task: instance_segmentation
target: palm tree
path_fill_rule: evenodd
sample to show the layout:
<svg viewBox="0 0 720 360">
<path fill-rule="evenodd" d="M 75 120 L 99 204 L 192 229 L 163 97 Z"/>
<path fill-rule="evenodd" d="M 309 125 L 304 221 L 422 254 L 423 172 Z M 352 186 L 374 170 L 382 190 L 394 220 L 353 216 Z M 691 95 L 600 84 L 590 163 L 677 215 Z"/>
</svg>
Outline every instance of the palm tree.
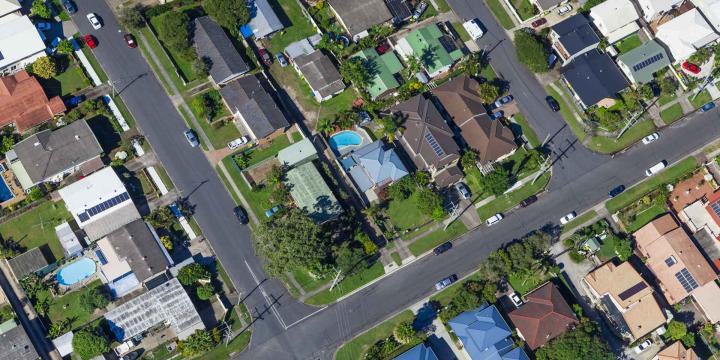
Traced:
<svg viewBox="0 0 720 360">
<path fill-rule="evenodd" d="M 318 122 L 316 126 L 316 130 L 326 136 L 331 133 L 334 129 L 336 121 L 335 118 L 329 117 L 324 117 L 326 118 L 321 118 Z"/>
</svg>

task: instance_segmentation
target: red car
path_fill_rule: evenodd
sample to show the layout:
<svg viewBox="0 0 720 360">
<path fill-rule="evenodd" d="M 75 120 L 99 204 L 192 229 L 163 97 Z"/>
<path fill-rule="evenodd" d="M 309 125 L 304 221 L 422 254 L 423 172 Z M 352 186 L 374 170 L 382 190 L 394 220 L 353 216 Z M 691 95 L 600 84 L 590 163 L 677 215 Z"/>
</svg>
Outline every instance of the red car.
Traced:
<svg viewBox="0 0 720 360">
<path fill-rule="evenodd" d="M 380 44 L 375 48 L 378 54 L 382 55 L 390 49 L 389 45 L 385 42 L 384 42 Z"/>
<path fill-rule="evenodd" d="M 539 27 L 547 23 L 547 21 L 545 18 L 541 18 L 532 22 L 531 25 L 534 29 L 535 28 Z"/>
<path fill-rule="evenodd" d="M 124 39 L 126 43 L 129 48 L 135 48 L 137 47 L 137 43 L 133 35 L 128 33 L 126 34 L 124 34 Z"/>
<path fill-rule="evenodd" d="M 682 63 L 682 67 L 686 70 L 691 73 L 696 74 L 700 73 L 701 69 L 700 67 L 687 61 L 686 61 Z"/>
<path fill-rule="evenodd" d="M 265 48 L 258 48 L 258 53 L 259 57 L 264 64 L 268 67 L 272 65 L 272 58 Z"/>
<path fill-rule="evenodd" d="M 85 35 L 84 36 L 84 41 L 87 46 L 91 49 L 93 49 L 97 47 L 97 45 L 94 39 L 91 35 L 87 34 Z"/>
</svg>

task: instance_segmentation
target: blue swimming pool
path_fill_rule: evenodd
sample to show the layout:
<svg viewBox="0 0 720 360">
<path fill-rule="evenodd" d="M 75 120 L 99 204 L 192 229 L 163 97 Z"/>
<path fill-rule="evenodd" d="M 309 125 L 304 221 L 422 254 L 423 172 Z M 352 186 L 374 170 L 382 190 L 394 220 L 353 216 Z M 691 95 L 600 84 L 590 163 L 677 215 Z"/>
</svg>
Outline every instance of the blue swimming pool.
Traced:
<svg viewBox="0 0 720 360">
<path fill-rule="evenodd" d="M 330 147 L 337 152 L 343 148 L 349 146 L 355 146 L 363 144 L 363 137 L 355 131 L 346 130 L 336 133 L 330 137 L 329 142 Z"/>
<path fill-rule="evenodd" d="M 0 177 L 0 202 L 3 202 L 11 199 L 15 196 L 12 193 L 12 192 L 7 184 L 4 179 Z"/>
<path fill-rule="evenodd" d="M 69 286 L 81 281 L 93 275 L 96 271 L 96 265 L 94 260 L 84 257 L 82 257 L 76 261 L 60 269 L 56 277 L 59 284 Z"/>
</svg>

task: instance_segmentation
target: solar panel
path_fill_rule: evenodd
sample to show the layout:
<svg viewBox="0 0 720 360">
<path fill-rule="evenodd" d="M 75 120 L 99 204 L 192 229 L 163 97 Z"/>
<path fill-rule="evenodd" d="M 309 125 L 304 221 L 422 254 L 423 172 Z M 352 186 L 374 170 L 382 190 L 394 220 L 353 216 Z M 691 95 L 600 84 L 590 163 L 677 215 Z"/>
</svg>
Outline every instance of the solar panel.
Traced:
<svg viewBox="0 0 720 360">
<path fill-rule="evenodd" d="M 447 36 L 443 36 L 439 38 L 439 41 L 445 50 L 445 51 L 449 53 L 455 51 L 457 48 L 453 40 Z"/>
<path fill-rule="evenodd" d="M 711 205 L 711 207 L 716 216 L 720 217 L 720 200 L 715 202 Z"/>
<path fill-rule="evenodd" d="M 659 53 L 639 63 L 638 63 L 632 67 L 633 71 L 638 71 L 660 60 L 664 58 L 664 55 L 661 53 Z"/>
<path fill-rule="evenodd" d="M 445 155 L 445 153 L 438 143 L 434 136 L 429 132 L 425 133 L 425 138 L 436 154 L 436 155 L 440 157 L 444 155 Z"/>
<path fill-rule="evenodd" d="M 678 263 L 677 262 L 674 256 L 671 256 L 665 259 L 666 266 L 670 267 L 674 265 Z"/>
<path fill-rule="evenodd" d="M 684 268 L 676 273 L 675 272 L 675 276 L 681 284 L 685 290 L 689 293 L 693 290 L 699 287 L 699 285 L 694 278 L 689 272 L 686 267 Z"/>
<path fill-rule="evenodd" d="M 620 299 L 624 301 L 625 300 L 629 298 L 648 287 L 648 285 L 643 281 L 642 281 L 625 290 L 618 295 Z"/>
<path fill-rule="evenodd" d="M 90 220 L 90 218 L 95 216 L 107 210 L 112 208 L 117 205 L 122 203 L 125 201 L 130 199 L 129 193 L 125 192 L 123 193 L 103 202 L 88 209 L 84 212 L 77 215 L 81 222 L 84 222 Z"/>
<path fill-rule="evenodd" d="M 81 222 L 83 222 L 88 221 L 90 218 L 87 213 L 84 212 L 77 215 Z"/>
</svg>

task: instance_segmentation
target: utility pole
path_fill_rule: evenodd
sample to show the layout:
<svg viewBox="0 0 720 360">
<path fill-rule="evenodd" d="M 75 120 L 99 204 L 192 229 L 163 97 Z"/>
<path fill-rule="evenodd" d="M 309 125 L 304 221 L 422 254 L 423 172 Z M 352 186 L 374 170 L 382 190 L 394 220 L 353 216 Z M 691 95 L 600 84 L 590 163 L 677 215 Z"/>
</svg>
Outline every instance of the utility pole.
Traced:
<svg viewBox="0 0 720 360">
<path fill-rule="evenodd" d="M 647 109 L 654 105 L 657 100 L 656 98 L 651 104 L 645 107 L 641 110 L 635 114 L 632 115 L 630 119 L 621 130 L 617 136 L 616 135 L 616 140 L 620 138 L 624 133 L 625 132 L 640 119 L 641 115 L 645 113 Z"/>
<path fill-rule="evenodd" d="M 546 157 L 541 165 L 541 168 L 533 179 L 531 183 L 534 184 L 538 178 L 542 176 L 545 173 L 551 168 L 550 157 L 549 155 L 548 157 Z"/>
<path fill-rule="evenodd" d="M 329 290 L 330 292 L 336 286 L 339 281 L 340 276 L 342 272 L 342 271 L 338 269 L 337 273 L 333 281 Z"/>
<path fill-rule="evenodd" d="M 449 217 L 451 220 L 447 222 L 444 226 L 443 230 L 445 231 L 451 223 L 455 221 L 459 215 L 457 212 L 459 210 L 460 206 L 459 205 L 459 201 L 457 204 L 453 202 L 451 203 L 452 207 L 451 213 Z"/>
</svg>

